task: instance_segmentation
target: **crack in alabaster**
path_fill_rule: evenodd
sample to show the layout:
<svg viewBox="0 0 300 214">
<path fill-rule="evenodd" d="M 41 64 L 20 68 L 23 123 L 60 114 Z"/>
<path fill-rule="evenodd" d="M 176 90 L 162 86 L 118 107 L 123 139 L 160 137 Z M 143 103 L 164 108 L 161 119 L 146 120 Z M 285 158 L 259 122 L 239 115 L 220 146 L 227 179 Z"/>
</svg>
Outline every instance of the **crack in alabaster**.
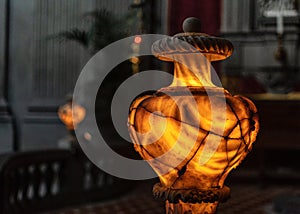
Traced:
<svg viewBox="0 0 300 214">
<path fill-rule="evenodd" d="M 178 34 L 171 38 L 169 37 L 155 42 L 152 47 L 153 54 L 161 60 L 174 62 L 174 75 L 173 82 L 168 86 L 151 95 L 142 95 L 136 98 L 131 106 L 128 121 L 130 133 L 136 150 L 151 166 L 159 176 L 160 182 L 154 189 L 154 195 L 166 201 L 166 214 L 180 214 L 215 213 L 218 203 L 229 197 L 229 189 L 223 185 L 228 173 L 242 161 L 250 151 L 259 129 L 257 109 L 251 101 L 241 96 L 233 96 L 227 91 L 215 85 L 211 79 L 213 70 L 210 62 L 224 59 L 230 56 L 234 50 L 230 41 L 221 38 L 211 37 L 205 34 L 197 33 L 202 23 L 197 19 L 192 17 L 184 21 L 184 29 L 186 33 Z"/>
<path fill-rule="evenodd" d="M 166 116 L 153 112 L 151 112 L 146 106 L 142 106 L 142 105 L 138 107 L 140 108 L 132 108 L 131 111 L 136 111 L 138 109 L 142 108 L 146 111 L 150 113 L 159 117 L 167 118 L 178 122 L 183 123 L 195 128 L 199 128 L 200 131 L 203 131 L 216 136 L 223 138 L 229 140 L 227 139 L 238 140 L 244 140 L 245 135 L 241 135 L 241 137 L 239 137 L 235 138 L 224 135 L 220 135 L 211 131 L 206 130 L 200 127 L 194 126 L 195 125 L 188 123 L 190 122 L 182 121 L 181 121 L 176 118 L 170 116 Z M 239 122 L 241 122 L 245 120 L 247 120 L 247 122 L 252 121 L 251 118 L 243 118 L 238 122 L 234 125 L 229 133 L 233 133 L 232 132 L 236 127 L 240 125 L 240 123 Z M 127 123 L 129 124 L 127 125 L 134 126 L 134 124 Z M 247 134 L 249 134 L 248 131 Z"/>
<path fill-rule="evenodd" d="M 215 154 L 209 162 L 203 166 L 199 166 L 199 157 L 202 151 L 212 123 L 210 115 L 209 98 L 206 96 L 202 96 L 201 88 L 197 88 L 197 92 L 193 92 L 194 88 L 190 88 L 192 94 L 198 105 L 193 107 L 182 103 L 180 99 L 177 103 L 182 104 L 179 109 L 176 104 L 169 95 L 181 97 L 180 87 L 176 90 L 174 86 L 172 89 L 163 89 L 158 92 L 151 95 L 145 95 L 138 97 L 131 107 L 129 117 L 130 130 L 133 136 L 135 132 L 141 133 L 150 132 L 150 137 L 142 139 L 137 137 L 132 137 L 135 144 L 135 148 L 140 154 L 144 160 L 148 160 L 156 158 L 168 152 L 174 145 L 177 141 L 179 149 L 178 152 L 186 150 L 186 142 L 193 138 L 198 140 L 187 155 L 182 161 L 178 161 L 175 155 L 169 158 L 151 162 L 150 165 L 155 169 L 163 168 L 167 166 L 171 169 L 174 162 L 179 162 L 169 173 L 161 176 L 162 182 L 166 187 L 183 188 L 191 187 L 196 188 L 204 188 L 191 185 L 192 182 L 186 183 L 187 176 L 191 180 L 195 181 L 196 185 L 205 184 L 205 188 L 210 188 L 212 186 L 222 186 L 226 176 L 232 168 L 235 168 L 244 158 L 249 151 L 257 135 L 251 132 L 258 129 L 257 115 L 256 108 L 248 107 L 253 105 L 247 103 L 252 101 L 232 96 L 226 92 L 226 123 L 225 130 L 222 134 L 222 139 L 218 148 Z M 151 130 L 145 125 L 152 113 L 159 111 L 162 113 L 158 114 L 153 114 L 154 121 L 159 121 L 163 114 L 170 126 L 165 130 L 166 134 L 151 144 L 147 144 L 151 139 L 151 132 L 155 135 L 155 130 Z M 179 111 L 186 111 L 190 114 L 188 124 L 182 123 Z M 180 127 L 185 129 L 185 136 L 178 141 L 178 134 Z M 196 117 L 192 112 L 198 111 L 200 116 Z M 179 173 L 185 166 L 186 168 L 185 173 Z M 219 92 L 213 89 L 205 89 L 214 91 L 216 96 Z M 168 90 L 168 95 L 164 94 L 164 90 Z"/>
</svg>

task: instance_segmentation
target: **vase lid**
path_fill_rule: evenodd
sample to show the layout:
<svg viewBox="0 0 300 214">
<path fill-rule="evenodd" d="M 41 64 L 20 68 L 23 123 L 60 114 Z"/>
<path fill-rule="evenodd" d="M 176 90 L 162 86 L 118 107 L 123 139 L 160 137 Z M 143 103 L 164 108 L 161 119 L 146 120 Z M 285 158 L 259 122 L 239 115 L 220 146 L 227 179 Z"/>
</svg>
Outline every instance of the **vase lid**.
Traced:
<svg viewBox="0 0 300 214">
<path fill-rule="evenodd" d="M 184 32 L 177 34 L 172 37 L 168 37 L 161 40 L 155 42 L 152 47 L 153 54 L 158 58 L 165 61 L 173 61 L 171 55 L 176 54 L 182 54 L 195 53 L 199 52 L 203 54 L 209 61 L 216 61 L 223 60 L 227 58 L 232 55 L 233 51 L 233 47 L 232 43 L 228 40 L 223 38 L 211 36 L 204 33 L 200 33 L 201 29 L 201 25 L 200 20 L 194 17 L 190 17 L 185 19 L 183 23 L 183 28 Z M 187 45 L 187 43 L 191 45 Z"/>
</svg>

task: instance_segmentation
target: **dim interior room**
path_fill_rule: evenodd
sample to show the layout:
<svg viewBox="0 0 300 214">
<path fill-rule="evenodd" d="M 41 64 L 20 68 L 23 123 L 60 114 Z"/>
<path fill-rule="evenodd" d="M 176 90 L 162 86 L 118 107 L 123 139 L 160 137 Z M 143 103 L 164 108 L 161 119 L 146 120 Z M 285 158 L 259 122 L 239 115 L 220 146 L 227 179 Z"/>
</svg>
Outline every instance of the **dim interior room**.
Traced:
<svg viewBox="0 0 300 214">
<path fill-rule="evenodd" d="M 6 214 L 119 213 L 129 214 L 145 212 L 150 214 L 219 213 L 238 213 L 292 214 L 300 212 L 300 36 L 300 0 L 71 0 L 0 0 L 0 213 Z"/>
</svg>

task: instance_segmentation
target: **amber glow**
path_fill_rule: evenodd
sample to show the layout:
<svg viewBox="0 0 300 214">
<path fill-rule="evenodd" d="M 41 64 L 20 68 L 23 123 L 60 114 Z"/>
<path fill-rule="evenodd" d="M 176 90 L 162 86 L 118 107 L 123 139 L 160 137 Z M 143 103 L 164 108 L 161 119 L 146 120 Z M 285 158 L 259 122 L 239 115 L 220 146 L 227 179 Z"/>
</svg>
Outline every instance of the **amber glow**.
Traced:
<svg viewBox="0 0 300 214">
<path fill-rule="evenodd" d="M 164 60 L 174 61 L 174 79 L 171 85 L 152 94 L 139 97 L 134 101 L 130 109 L 129 120 L 129 130 L 136 149 L 143 159 L 147 161 L 159 176 L 162 187 L 171 190 L 195 189 L 200 191 L 223 188 L 228 173 L 242 161 L 251 149 L 259 128 L 257 110 L 254 104 L 248 99 L 242 96 L 233 96 L 224 89 L 216 86 L 211 82 L 210 58 L 218 59 L 217 54 L 206 54 L 207 59 L 197 58 L 194 53 L 185 53 L 183 54 L 171 54 L 157 57 Z M 170 203 L 166 201 L 167 213 L 214 213 L 219 202 L 207 203 Z M 211 100 L 208 94 L 212 95 L 217 107 L 212 113 Z M 162 156 L 172 150 L 171 156 Z M 168 173 L 162 173 L 166 168 L 170 169 Z M 207 146 L 208 140 L 215 142 Z M 190 94 L 184 92 L 188 88 Z M 223 101 L 225 106 L 221 105 Z"/>
<path fill-rule="evenodd" d="M 138 57 L 133 57 L 129 60 L 134 64 L 138 64 L 140 61 Z"/>
<path fill-rule="evenodd" d="M 72 106 L 72 102 L 68 102 L 68 103 L 64 105 L 59 108 L 58 113 L 60 120 L 64 123 L 68 130 L 72 130 L 76 129 L 76 126 L 84 119 L 85 115 L 85 109 L 79 105 L 76 104 Z"/>
<path fill-rule="evenodd" d="M 191 188 L 204 189 L 208 189 L 214 187 L 222 187 L 229 172 L 238 165 L 245 157 L 251 149 L 252 144 L 255 140 L 259 125 L 254 104 L 248 99 L 241 96 L 231 96 L 228 92 L 216 87 L 210 87 L 205 89 L 197 85 L 198 96 L 194 95 L 197 104 L 197 108 L 190 108 L 183 96 L 179 103 L 186 106 L 184 108 L 188 114 L 189 121 L 183 121 L 178 112 L 179 108 L 174 101 L 167 96 L 162 94 L 160 96 L 156 95 L 150 98 L 148 96 L 139 98 L 132 106 L 132 110 L 129 116 L 129 123 L 134 127 L 130 129 L 132 138 L 135 143 L 135 148 L 145 160 L 148 160 L 159 157 L 173 148 L 177 144 L 176 156 L 165 159 L 163 163 L 149 162 L 149 163 L 159 175 L 160 180 L 163 185 L 170 188 L 181 189 Z M 209 99 L 206 95 L 205 90 L 210 90 L 216 93 L 224 93 L 227 101 L 226 112 L 226 121 L 224 133 L 222 133 L 221 141 L 218 146 L 216 151 L 209 153 L 202 154 L 202 152 L 213 123 L 217 124 L 220 122 L 211 120 L 211 113 Z M 180 157 L 184 154 L 187 158 L 167 174 L 159 174 L 161 169 L 170 165 L 176 161 L 176 157 Z M 190 87 L 194 87 L 193 82 L 194 76 L 178 76 L 182 83 L 189 84 Z M 177 93 L 180 93 L 181 87 L 175 86 L 177 81 L 174 81 L 171 86 L 172 90 L 176 89 Z M 147 133 L 147 138 L 137 137 L 137 133 Z M 211 158 L 203 165 L 201 159 L 207 156 Z M 158 111 L 162 112 L 163 115 L 151 114 Z M 167 92 L 168 88 L 164 88 L 159 92 Z M 196 122 L 200 129 L 194 128 Z M 185 169 L 184 173 L 179 174 L 184 167 Z M 188 74 L 189 70 L 182 73 Z M 217 137 L 212 134 L 212 138 Z M 180 129 L 183 129 L 180 135 Z"/>
<path fill-rule="evenodd" d="M 137 36 L 134 38 L 134 42 L 138 44 L 139 44 L 143 41 L 142 40 L 141 36 Z"/>
</svg>

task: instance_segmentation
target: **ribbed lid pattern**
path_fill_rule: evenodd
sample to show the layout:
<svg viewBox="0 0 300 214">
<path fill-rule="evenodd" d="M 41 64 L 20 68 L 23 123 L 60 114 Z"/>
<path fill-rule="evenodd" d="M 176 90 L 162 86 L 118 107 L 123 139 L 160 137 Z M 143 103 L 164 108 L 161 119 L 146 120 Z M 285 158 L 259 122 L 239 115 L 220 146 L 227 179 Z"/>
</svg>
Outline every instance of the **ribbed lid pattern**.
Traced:
<svg viewBox="0 0 300 214">
<path fill-rule="evenodd" d="M 233 47 L 232 43 L 228 40 L 222 38 L 214 37 L 201 33 L 192 33 L 183 33 L 177 34 L 172 37 L 168 37 L 158 41 L 153 44 L 152 49 L 154 55 L 163 60 L 172 61 L 170 58 L 173 58 L 169 55 L 176 54 L 194 53 L 201 52 L 208 60 L 213 61 L 223 60 L 232 55 L 233 51 Z"/>
</svg>

